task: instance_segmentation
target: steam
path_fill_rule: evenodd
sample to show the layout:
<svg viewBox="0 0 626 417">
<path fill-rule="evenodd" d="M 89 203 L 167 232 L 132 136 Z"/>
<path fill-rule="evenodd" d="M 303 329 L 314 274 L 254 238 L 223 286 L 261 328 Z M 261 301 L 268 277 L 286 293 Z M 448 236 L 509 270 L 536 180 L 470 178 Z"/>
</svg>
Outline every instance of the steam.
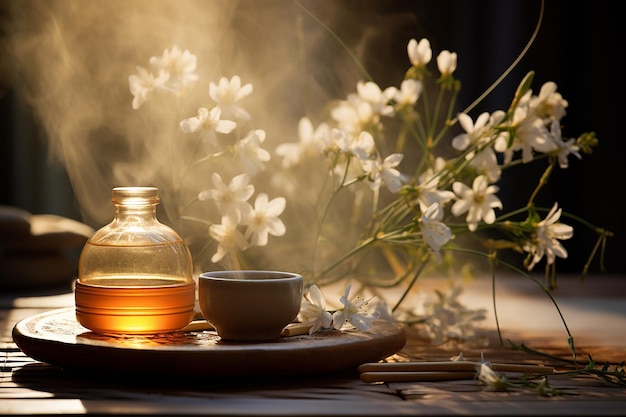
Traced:
<svg viewBox="0 0 626 417">
<path fill-rule="evenodd" d="M 223 76 L 239 75 L 244 83 L 253 83 L 255 92 L 245 101 L 255 126 L 266 131 L 270 150 L 280 143 L 297 141 L 297 120 L 305 114 L 314 119 L 322 115 L 325 103 L 332 98 L 341 98 L 354 89 L 358 79 L 368 78 L 336 39 L 308 11 L 324 16 L 325 23 L 352 22 L 347 27 L 354 31 L 343 40 L 364 59 L 368 40 L 392 39 L 391 29 L 399 22 L 414 24 L 406 15 L 378 20 L 381 28 L 372 25 L 375 9 L 370 14 L 358 3 L 358 11 L 344 5 L 339 9 L 330 9 L 344 2 L 326 2 L 278 0 L 250 1 L 214 0 L 117 0 L 97 1 L 25 0 L 13 3 L 11 21 L 7 23 L 19 88 L 32 106 L 49 139 L 52 152 L 65 166 L 86 223 L 96 227 L 111 221 L 110 193 L 114 186 L 153 185 L 160 187 L 162 202 L 167 212 L 169 197 L 179 197 L 181 184 L 171 180 L 178 175 L 174 162 L 185 149 L 178 126 L 179 120 L 196 115 L 198 107 L 208 105 L 208 86 Z M 151 56 L 158 56 L 175 45 L 196 55 L 200 78 L 193 91 L 175 106 L 158 97 L 134 111 L 127 76 L 136 73 L 136 66 L 147 66 Z M 407 39 L 402 39 L 393 46 L 403 60 L 395 68 L 392 62 L 385 70 L 397 75 L 389 82 L 398 83 L 407 64 L 405 55 Z M 206 188 L 210 178 L 199 172 L 185 177 L 184 187 L 196 190 Z"/>
</svg>

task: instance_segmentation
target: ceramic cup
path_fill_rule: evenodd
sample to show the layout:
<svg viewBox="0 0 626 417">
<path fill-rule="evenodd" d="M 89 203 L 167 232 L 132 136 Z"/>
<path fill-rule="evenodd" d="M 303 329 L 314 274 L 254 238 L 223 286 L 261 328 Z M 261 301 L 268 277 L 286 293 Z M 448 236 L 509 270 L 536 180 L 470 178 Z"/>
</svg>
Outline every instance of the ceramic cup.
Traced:
<svg viewBox="0 0 626 417">
<path fill-rule="evenodd" d="M 303 277 L 299 274 L 287 272 L 258 270 L 232 270 L 205 272 L 200 274 L 198 283 L 199 305 L 204 318 L 212 325 L 222 339 L 234 341 L 264 341 L 278 338 L 284 327 L 297 317 L 301 305 L 303 286 Z"/>
</svg>

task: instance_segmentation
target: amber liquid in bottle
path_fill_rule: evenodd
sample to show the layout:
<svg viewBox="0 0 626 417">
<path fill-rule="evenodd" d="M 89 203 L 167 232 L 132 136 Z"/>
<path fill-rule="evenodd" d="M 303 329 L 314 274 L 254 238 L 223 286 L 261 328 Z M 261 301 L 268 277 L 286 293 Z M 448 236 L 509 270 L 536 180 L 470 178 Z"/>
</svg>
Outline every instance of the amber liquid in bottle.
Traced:
<svg viewBox="0 0 626 417">
<path fill-rule="evenodd" d="M 193 319 L 195 303 L 195 283 L 192 278 L 191 256 L 187 247 L 179 236 L 166 226 L 157 222 L 153 212 L 156 204 L 146 207 L 124 207 L 116 211 L 116 219 L 95 234 L 84 246 L 79 262 L 79 276 L 75 288 L 76 317 L 79 323 L 94 332 L 106 334 L 151 334 L 180 330 Z"/>
</svg>

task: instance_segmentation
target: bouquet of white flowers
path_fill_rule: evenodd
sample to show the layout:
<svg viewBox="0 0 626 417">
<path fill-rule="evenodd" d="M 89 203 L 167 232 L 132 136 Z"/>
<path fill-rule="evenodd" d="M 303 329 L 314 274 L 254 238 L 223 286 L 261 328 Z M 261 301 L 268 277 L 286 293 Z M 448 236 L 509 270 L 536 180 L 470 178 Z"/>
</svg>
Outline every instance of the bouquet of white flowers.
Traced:
<svg viewBox="0 0 626 417">
<path fill-rule="evenodd" d="M 382 88 L 372 80 L 357 80 L 354 93 L 328 104 L 325 121 L 302 116 L 294 130 L 294 140 L 283 140 L 273 149 L 266 148 L 266 131 L 257 126 L 245 103 L 254 86 L 234 74 L 210 82 L 202 103 L 190 113 L 182 101 L 199 84 L 195 54 L 175 46 L 152 58 L 128 78 L 133 109 L 145 116 L 151 101 L 174 98 L 177 130 L 175 145 L 161 151 L 169 163 L 151 173 L 151 183 L 168 182 L 174 191 L 162 198 L 169 220 L 187 240 L 199 270 L 250 268 L 294 269 L 303 274 L 311 291 L 303 307 L 303 319 L 314 323 L 314 329 L 330 326 L 335 317 L 340 326 L 347 321 L 363 328 L 375 314 L 393 314 L 397 319 L 425 321 L 414 312 L 414 305 L 403 305 L 419 276 L 429 273 L 449 274 L 461 258 L 471 264 L 480 258 L 493 268 L 506 267 L 523 274 L 545 261 L 547 277 L 556 278 L 556 259 L 568 257 L 563 241 L 572 238 L 574 227 L 562 221 L 566 214 L 556 201 L 549 207 L 536 206 L 535 198 L 554 169 L 568 169 L 568 158 L 590 154 L 597 141 L 594 133 L 584 133 L 575 138 L 563 137 L 562 124 L 568 104 L 551 81 L 533 90 L 533 71 L 528 73 L 503 109 L 471 116 L 472 106 L 458 113 L 456 100 L 462 83 L 454 77 L 458 55 L 445 49 L 437 54 L 435 62 L 428 38 L 407 40 L 408 69 L 399 85 Z M 545 171 L 525 206 L 509 209 L 501 202 L 498 183 L 505 170 L 516 165 L 545 163 Z M 401 293 L 386 309 L 351 315 L 369 305 L 364 300 L 349 302 L 350 285 L 341 300 L 345 308 L 330 319 L 320 288 L 339 281 L 358 281 L 360 294 L 369 291 L 387 304 L 380 290 L 400 287 Z M 464 310 L 455 300 L 458 288 L 441 299 L 464 325 L 481 318 L 481 313 Z M 500 259 L 499 252 L 512 251 L 524 254 L 521 268 Z M 573 216 L 574 220 L 597 231 L 599 244 L 611 234 Z M 199 188 L 187 178 L 206 178 L 205 187 Z M 434 339 L 441 343 L 443 332 L 434 332 Z M 261 249 L 272 245 L 272 256 Z"/>
</svg>

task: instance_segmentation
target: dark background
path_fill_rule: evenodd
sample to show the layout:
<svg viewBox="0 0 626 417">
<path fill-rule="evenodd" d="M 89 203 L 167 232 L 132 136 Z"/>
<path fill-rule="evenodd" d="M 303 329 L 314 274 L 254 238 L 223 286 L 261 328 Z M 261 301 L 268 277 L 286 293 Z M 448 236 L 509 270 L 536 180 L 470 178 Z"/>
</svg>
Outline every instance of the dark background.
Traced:
<svg viewBox="0 0 626 417">
<path fill-rule="evenodd" d="M 584 132 L 595 131 L 601 142 L 592 155 L 585 155 L 581 161 L 570 157 L 570 169 L 556 171 L 538 199 L 548 205 L 557 200 L 560 207 L 616 234 L 608 242 L 605 264 L 608 272 L 620 275 L 626 271 L 626 259 L 621 252 L 626 231 L 621 205 L 624 175 L 624 148 L 621 130 L 625 113 L 621 67 L 618 62 L 623 50 L 623 28 L 616 23 L 623 18 L 615 2 L 546 0 L 544 21 L 534 45 L 512 73 L 472 114 L 503 108 L 526 71 L 535 70 L 534 92 L 546 81 L 556 81 L 558 90 L 569 103 L 564 122 L 563 137 L 574 137 Z M 341 9 L 326 7 L 330 1 L 302 1 L 349 44 L 366 44 L 362 57 L 371 75 L 382 86 L 397 84 L 407 66 L 406 43 L 409 38 L 429 37 L 434 52 L 446 49 L 457 52 L 460 57 L 455 75 L 463 82 L 459 104 L 462 108 L 469 104 L 499 76 L 517 56 L 532 34 L 539 14 L 540 1 L 529 0 L 455 1 L 338 0 L 331 3 Z M 5 71 L 0 88 L 0 204 L 16 206 L 34 213 L 52 213 L 80 220 L 80 213 L 64 168 L 48 155 L 46 137 L 23 99 L 15 75 L 5 73 L 11 58 L 9 52 L 2 50 Z M 594 234 L 570 222 L 575 228 L 575 237 L 566 243 L 569 259 L 556 261 L 560 272 L 579 272 L 595 242 Z M 524 175 L 507 174 L 500 184 L 505 207 L 525 203 L 543 170 L 531 174 L 524 168 Z M 242 1 L 239 8 L 242 15 L 255 8 L 276 5 L 277 1 Z M 383 29 L 384 36 L 370 36 L 360 29 L 370 23 Z M 0 0 L 0 16 L 6 21 L 12 18 L 8 0 Z M 271 23 L 271 13 L 258 14 L 258 28 Z M 331 93 L 341 97 L 344 93 L 339 83 Z M 594 273 L 600 270 L 597 259 L 590 268 Z M 10 35 L 5 29 L 1 36 Z"/>
</svg>

